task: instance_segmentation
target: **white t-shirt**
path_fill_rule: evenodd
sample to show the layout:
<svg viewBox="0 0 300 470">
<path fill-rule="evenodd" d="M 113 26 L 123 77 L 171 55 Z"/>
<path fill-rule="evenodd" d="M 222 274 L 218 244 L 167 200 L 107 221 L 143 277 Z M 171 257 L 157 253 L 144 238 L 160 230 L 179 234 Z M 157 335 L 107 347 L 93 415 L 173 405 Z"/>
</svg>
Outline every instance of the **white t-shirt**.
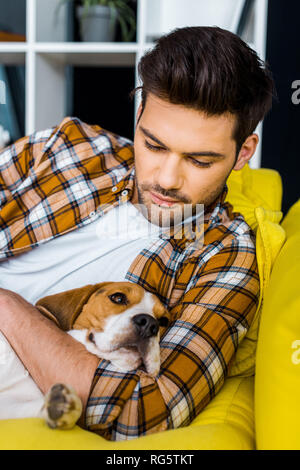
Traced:
<svg viewBox="0 0 300 470">
<path fill-rule="evenodd" d="M 108 281 L 124 281 L 127 272 L 132 262 L 138 254 L 158 237 L 161 228 L 150 223 L 132 203 L 128 202 L 112 209 L 94 221 L 71 232 L 43 244 L 28 252 L 0 263 L 0 287 L 15 291 L 33 304 L 42 297 L 89 284 Z M 43 395 L 3 335 L 0 332 L 0 419 L 31 417 L 38 416 L 43 403 Z"/>
<path fill-rule="evenodd" d="M 158 237 L 159 227 L 150 223 L 130 201 L 112 209 L 98 219 L 67 234 L 58 237 L 35 248 L 28 252 L 0 263 L 0 287 L 15 291 L 32 303 L 45 296 L 95 283 L 109 281 L 124 281 L 127 272 L 133 260 L 153 240 Z"/>
</svg>

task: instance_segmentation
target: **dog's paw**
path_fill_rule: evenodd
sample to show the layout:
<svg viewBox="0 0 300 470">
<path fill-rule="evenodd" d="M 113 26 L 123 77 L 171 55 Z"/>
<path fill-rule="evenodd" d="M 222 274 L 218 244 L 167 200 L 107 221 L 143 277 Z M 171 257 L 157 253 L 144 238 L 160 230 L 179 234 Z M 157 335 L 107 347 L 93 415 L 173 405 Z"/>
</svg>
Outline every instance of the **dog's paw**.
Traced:
<svg viewBox="0 0 300 470">
<path fill-rule="evenodd" d="M 42 415 L 51 429 L 61 429 L 65 430 L 73 428 L 77 421 L 80 417 L 82 412 L 82 403 L 80 399 L 73 388 L 64 384 L 54 384 L 45 396 L 45 402 L 42 411 Z"/>
</svg>

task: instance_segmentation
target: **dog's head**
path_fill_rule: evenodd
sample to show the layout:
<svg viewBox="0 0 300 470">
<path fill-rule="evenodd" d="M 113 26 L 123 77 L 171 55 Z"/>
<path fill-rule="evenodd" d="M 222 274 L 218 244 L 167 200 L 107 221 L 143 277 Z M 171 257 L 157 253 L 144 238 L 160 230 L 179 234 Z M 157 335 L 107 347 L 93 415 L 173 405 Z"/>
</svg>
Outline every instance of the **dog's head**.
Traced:
<svg viewBox="0 0 300 470">
<path fill-rule="evenodd" d="M 159 338 L 169 323 L 170 317 L 169 313 L 157 297 L 137 284 L 125 281 L 123 282 L 108 282 L 90 285 L 46 297 L 38 301 L 36 305 L 40 311 L 53 320 L 64 330 L 81 330 L 85 335 L 79 340 L 84 343 L 88 350 L 105 359 L 114 358 L 116 363 L 120 359 L 119 364 L 125 357 L 124 367 L 130 370 L 130 363 L 137 364 L 137 357 L 142 359 L 147 371 L 154 375 L 158 373 L 160 361 L 159 354 Z"/>
</svg>

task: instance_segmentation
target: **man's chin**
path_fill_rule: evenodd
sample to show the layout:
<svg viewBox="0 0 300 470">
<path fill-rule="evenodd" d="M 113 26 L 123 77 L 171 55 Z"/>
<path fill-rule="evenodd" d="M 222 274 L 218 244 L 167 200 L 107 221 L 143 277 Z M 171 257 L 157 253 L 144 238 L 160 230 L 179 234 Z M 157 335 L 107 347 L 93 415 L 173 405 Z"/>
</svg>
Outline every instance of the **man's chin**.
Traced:
<svg viewBox="0 0 300 470">
<path fill-rule="evenodd" d="M 152 202 L 147 204 L 146 209 L 147 207 L 147 218 L 150 223 L 158 226 L 162 228 L 170 228 L 178 224 L 182 224 L 183 218 L 183 206 L 179 203 L 174 204 L 174 206 L 170 207 L 161 206 Z"/>
</svg>

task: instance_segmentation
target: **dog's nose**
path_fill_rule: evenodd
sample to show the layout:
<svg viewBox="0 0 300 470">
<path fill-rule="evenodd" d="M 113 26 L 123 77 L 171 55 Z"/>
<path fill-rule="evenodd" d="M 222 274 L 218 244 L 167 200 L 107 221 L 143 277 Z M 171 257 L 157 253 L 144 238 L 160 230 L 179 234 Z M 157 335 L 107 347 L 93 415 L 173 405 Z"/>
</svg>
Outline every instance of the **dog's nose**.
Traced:
<svg viewBox="0 0 300 470">
<path fill-rule="evenodd" d="M 132 320 L 136 328 L 139 335 L 143 338 L 148 338 L 154 336 L 158 333 L 159 327 L 157 320 L 151 316 L 147 314 L 138 314 L 133 317 Z"/>
</svg>

